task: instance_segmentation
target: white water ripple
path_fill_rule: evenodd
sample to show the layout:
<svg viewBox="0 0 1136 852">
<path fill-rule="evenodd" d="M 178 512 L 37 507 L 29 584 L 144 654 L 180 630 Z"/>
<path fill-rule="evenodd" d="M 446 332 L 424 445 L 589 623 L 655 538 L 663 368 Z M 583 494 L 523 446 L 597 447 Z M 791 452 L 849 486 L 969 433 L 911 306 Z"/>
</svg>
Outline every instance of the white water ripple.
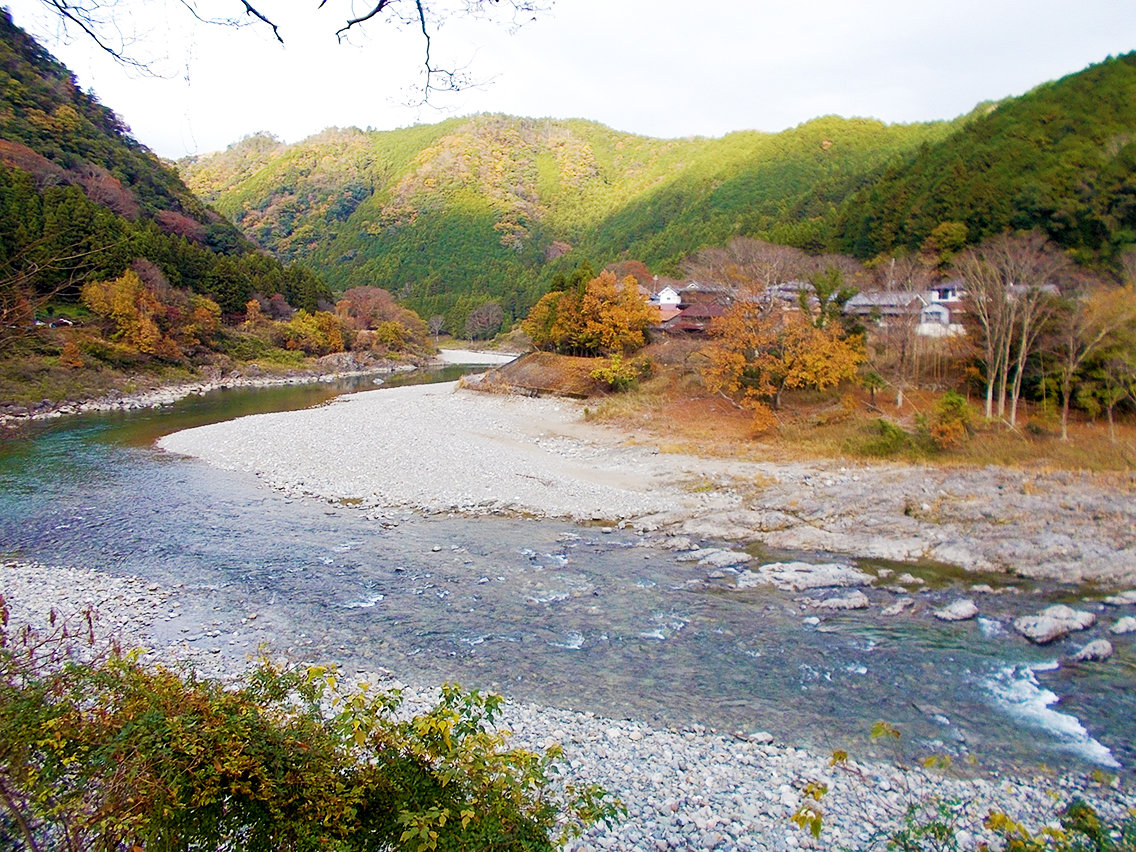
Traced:
<svg viewBox="0 0 1136 852">
<path fill-rule="evenodd" d="M 1116 770 L 1121 767 L 1109 749 L 1093 737 L 1075 716 L 1052 709 L 1059 699 L 1056 694 L 1040 685 L 1036 676 L 1036 672 L 1056 670 L 1060 664 L 1056 661 L 1032 665 L 1012 665 L 1001 669 L 985 681 L 985 685 L 995 699 L 996 705 L 1028 726 L 1044 731 L 1056 740 L 1058 749 L 1076 754 L 1093 763 Z"/>
</svg>

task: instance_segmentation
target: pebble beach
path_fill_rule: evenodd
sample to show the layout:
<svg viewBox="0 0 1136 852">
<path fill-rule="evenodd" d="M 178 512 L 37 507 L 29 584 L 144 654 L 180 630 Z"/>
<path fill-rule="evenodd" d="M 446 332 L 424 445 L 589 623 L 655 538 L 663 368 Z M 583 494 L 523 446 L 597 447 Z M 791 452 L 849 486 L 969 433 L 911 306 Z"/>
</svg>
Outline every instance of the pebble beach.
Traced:
<svg viewBox="0 0 1136 852">
<path fill-rule="evenodd" d="M 888 833 L 900 825 L 908 807 L 950 802 L 961 848 L 973 848 L 988 836 L 982 822 L 989 809 L 1001 810 L 1035 830 L 1054 821 L 1060 807 L 1076 796 L 1090 800 L 1103 813 L 1117 818 L 1136 805 L 1136 797 L 1113 781 L 1057 773 L 1031 778 L 989 775 L 973 770 L 924 770 L 899 752 L 894 762 L 860 762 L 852 754 L 846 764 L 833 766 L 830 755 L 816 754 L 758 733 L 742 738 L 701 728 L 660 729 L 632 720 L 622 720 L 509 701 L 500 725 L 513 733 L 512 744 L 539 749 L 558 743 L 564 748 L 563 780 L 599 783 L 620 799 L 627 809 L 627 819 L 613 826 L 597 826 L 565 847 L 570 850 L 701 850 L 884 849 Z M 88 606 L 97 612 L 96 631 L 101 638 L 116 638 L 126 647 L 145 647 L 144 661 L 166 665 L 186 664 L 203 675 L 225 679 L 240 675 L 250 659 L 231 653 L 195 653 L 185 642 L 160 638 L 160 623 L 179 609 L 179 589 L 158 587 L 137 578 L 120 578 L 89 570 L 11 561 L 0 563 L 0 584 L 10 615 L 10 632 L 26 624 L 45 631 L 52 611 L 65 622 L 76 623 Z M 410 707 L 425 705 L 436 693 L 429 684 L 415 684 L 412 673 L 380 672 L 359 676 L 405 689 Z M 819 839 L 795 826 L 790 818 L 806 802 L 814 802 L 823 819 Z M 827 788 L 818 803 L 808 797 L 810 784 Z"/>
</svg>

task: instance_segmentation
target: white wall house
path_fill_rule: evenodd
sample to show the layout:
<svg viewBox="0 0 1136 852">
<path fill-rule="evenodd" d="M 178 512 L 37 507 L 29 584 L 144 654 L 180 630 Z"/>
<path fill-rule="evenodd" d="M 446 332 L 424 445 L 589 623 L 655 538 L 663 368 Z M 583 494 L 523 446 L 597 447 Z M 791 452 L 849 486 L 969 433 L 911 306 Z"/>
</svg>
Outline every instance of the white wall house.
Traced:
<svg viewBox="0 0 1136 852">
<path fill-rule="evenodd" d="M 671 286 L 666 286 L 650 296 L 650 303 L 661 308 L 676 308 L 681 304 L 682 299 L 679 293 Z"/>
</svg>

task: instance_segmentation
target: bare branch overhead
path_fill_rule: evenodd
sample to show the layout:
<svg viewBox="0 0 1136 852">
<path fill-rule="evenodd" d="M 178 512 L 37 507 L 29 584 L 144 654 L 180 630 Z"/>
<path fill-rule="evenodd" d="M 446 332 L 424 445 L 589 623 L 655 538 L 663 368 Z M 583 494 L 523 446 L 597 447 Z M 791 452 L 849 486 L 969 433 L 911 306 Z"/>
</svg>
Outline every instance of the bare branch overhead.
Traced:
<svg viewBox="0 0 1136 852">
<path fill-rule="evenodd" d="M 316 9 L 333 8 L 346 2 L 349 11 L 342 26 L 335 30 L 336 39 L 343 41 L 349 32 L 374 20 L 387 19 L 401 25 L 412 27 L 420 33 L 424 46 L 424 82 L 421 88 L 424 103 L 433 91 L 458 91 L 471 85 L 469 78 L 459 69 L 435 64 L 433 35 L 446 20 L 457 18 L 474 18 L 494 20 L 514 28 L 550 8 L 551 0 L 412 0 L 377 0 L 370 0 L 364 12 L 356 14 L 349 0 L 319 0 Z M 63 25 L 64 31 L 71 25 L 118 62 L 145 73 L 154 73 L 149 64 L 132 53 L 133 40 L 125 37 L 119 23 L 130 19 L 129 4 L 121 4 L 116 0 L 39 0 Z M 284 46 L 286 38 L 272 12 L 259 0 L 213 0 L 236 10 L 238 6 L 244 14 L 236 17 L 214 17 L 202 12 L 200 0 L 176 0 L 198 22 L 219 26 L 240 27 L 249 19 L 270 29 L 276 41 Z"/>
</svg>

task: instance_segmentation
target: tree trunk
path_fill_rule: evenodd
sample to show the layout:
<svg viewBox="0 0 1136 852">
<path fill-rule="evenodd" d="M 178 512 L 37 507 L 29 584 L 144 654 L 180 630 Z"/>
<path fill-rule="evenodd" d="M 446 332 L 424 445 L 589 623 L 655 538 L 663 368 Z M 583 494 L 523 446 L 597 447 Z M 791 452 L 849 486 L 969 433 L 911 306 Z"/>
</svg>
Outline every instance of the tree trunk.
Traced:
<svg viewBox="0 0 1136 852">
<path fill-rule="evenodd" d="M 1070 403 L 1072 379 L 1071 374 L 1068 378 L 1062 381 L 1062 405 L 1061 428 L 1061 441 L 1068 441 L 1068 416 Z"/>
</svg>

